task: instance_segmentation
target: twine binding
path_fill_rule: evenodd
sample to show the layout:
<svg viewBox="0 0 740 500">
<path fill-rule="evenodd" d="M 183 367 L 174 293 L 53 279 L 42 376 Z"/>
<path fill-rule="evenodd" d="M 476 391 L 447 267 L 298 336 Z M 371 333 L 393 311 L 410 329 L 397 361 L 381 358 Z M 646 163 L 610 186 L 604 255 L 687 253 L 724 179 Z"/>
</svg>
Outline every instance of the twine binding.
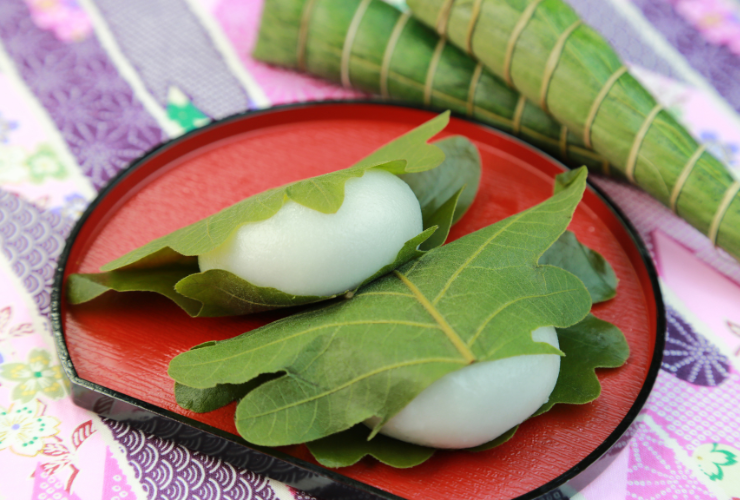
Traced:
<svg viewBox="0 0 740 500">
<path fill-rule="evenodd" d="M 476 66 L 472 77 L 468 93 L 467 105 L 466 110 L 468 116 L 472 116 L 475 108 L 474 103 L 475 95 L 478 83 L 482 74 L 482 70 L 483 68 L 482 63 L 479 62 Z"/>
<path fill-rule="evenodd" d="M 504 79 L 509 87 L 513 87 L 513 83 L 511 75 L 511 66 L 513 54 L 516 45 L 521 34 L 534 14 L 535 11 L 538 6 L 543 0 L 536 0 L 529 4 L 520 17 L 515 26 L 507 43 L 507 47 L 506 51 L 503 71 Z"/>
<path fill-rule="evenodd" d="M 558 39 L 549 56 L 546 64 L 542 83 L 540 91 L 540 106 L 545 112 L 549 113 L 547 102 L 547 97 L 551 80 L 558 65 L 565 44 L 571 35 L 583 22 L 579 19 L 563 32 Z"/>
<path fill-rule="evenodd" d="M 316 0 L 308 0 L 304 5 L 299 30 L 297 52 L 297 63 L 299 71 L 306 71 L 305 60 L 305 55 L 309 24 L 310 20 Z"/>
<path fill-rule="evenodd" d="M 677 201 L 687 180 L 702 154 L 706 151 L 706 145 L 701 145 L 695 152 L 684 167 L 681 172 L 672 191 L 670 199 L 670 209 L 677 215 Z"/>
<path fill-rule="evenodd" d="M 424 92 L 424 104 L 428 106 L 431 102 L 431 98 L 433 87 L 433 82 L 436 72 L 439 60 L 446 43 L 446 38 L 440 38 L 435 48 L 426 76 Z"/>
<path fill-rule="evenodd" d="M 466 35 L 466 41 L 465 45 L 467 54 L 472 56 L 472 39 L 480 14 L 482 2 L 484 0 L 475 0 L 475 2 L 473 5 Z"/>
<path fill-rule="evenodd" d="M 636 167 L 639 151 L 646 135 L 655 118 L 663 108 L 659 103 L 651 111 L 646 118 L 634 140 L 632 147 L 629 154 L 625 173 L 630 182 L 634 183 L 634 172 Z"/>
<path fill-rule="evenodd" d="M 435 27 L 438 34 L 442 37 L 446 37 L 446 32 L 449 19 L 452 7 L 454 0 L 446 0 L 439 11 L 437 19 L 435 23 Z"/>
<path fill-rule="evenodd" d="M 362 0 L 354 14 L 346 35 L 345 38 L 342 53 L 340 71 L 341 69 L 341 82 L 344 88 L 351 88 L 349 63 L 353 44 L 360 24 L 369 5 L 372 0 Z"/>
<path fill-rule="evenodd" d="M 519 99 L 516 106 L 514 115 L 513 120 L 513 124 L 512 131 L 513 135 L 519 135 L 521 128 L 521 121 L 526 103 L 526 99 L 524 95 L 520 95 Z"/>
<path fill-rule="evenodd" d="M 383 98 L 389 98 L 388 87 L 388 79 L 391 60 L 398 41 L 407 23 L 411 16 L 410 12 L 406 12 L 401 15 L 397 21 L 394 27 L 386 47 L 383 57 L 380 75 L 380 90 Z"/>
<path fill-rule="evenodd" d="M 735 198 L 740 191 L 740 181 L 736 180 L 726 191 L 714 217 L 710 226 L 708 236 L 713 245 L 716 247 L 719 230 L 723 219 L 727 211 Z"/>
<path fill-rule="evenodd" d="M 564 124 L 561 128 L 560 140 L 559 142 L 561 158 L 564 160 L 567 160 L 567 152 L 568 154 L 567 145 L 568 129 Z"/>
<path fill-rule="evenodd" d="M 611 176 L 611 166 L 609 161 L 605 159 L 603 160 L 602 169 L 602 173 L 607 176 Z"/>
<path fill-rule="evenodd" d="M 626 66 L 622 66 L 609 78 L 598 94 L 590 109 L 584 128 L 584 142 L 587 148 L 592 148 L 591 133 L 595 118 L 603 102 L 617 81 L 628 69 Z"/>
</svg>

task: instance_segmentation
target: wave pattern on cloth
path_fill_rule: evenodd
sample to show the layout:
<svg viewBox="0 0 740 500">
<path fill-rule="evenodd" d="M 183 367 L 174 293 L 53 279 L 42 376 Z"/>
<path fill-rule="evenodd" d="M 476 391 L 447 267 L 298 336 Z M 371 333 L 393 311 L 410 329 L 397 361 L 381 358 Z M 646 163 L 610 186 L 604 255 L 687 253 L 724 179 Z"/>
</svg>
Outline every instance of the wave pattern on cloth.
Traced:
<svg viewBox="0 0 740 500">
<path fill-rule="evenodd" d="M 188 449 L 204 455 L 217 456 L 236 467 L 248 469 L 260 474 L 265 474 L 274 479 L 284 482 L 293 484 L 310 477 L 315 477 L 312 473 L 298 469 L 286 463 L 207 433 L 175 421 L 161 418 L 154 418 L 136 423 L 137 429 L 128 430 L 128 425 L 112 420 L 104 419 L 105 424 L 110 427 L 114 435 L 122 444 L 126 448 L 132 452 L 139 449 L 142 443 L 156 442 L 159 438 L 175 441 Z M 137 432 L 136 440 L 128 436 L 129 432 Z"/>
<path fill-rule="evenodd" d="M 126 58 L 134 65 L 149 91 L 163 108 L 167 107 L 170 88 L 174 86 L 189 96 L 194 106 L 212 118 L 220 118 L 249 109 L 249 97 L 213 45 L 206 31 L 186 4 L 181 0 L 97 0 L 96 4 Z"/>
<path fill-rule="evenodd" d="M 164 140 L 163 132 L 135 98 L 131 89 L 118 73 L 96 38 L 91 37 L 79 42 L 66 43 L 60 40 L 52 32 L 36 27 L 23 0 L 4 0 L 0 5 L 0 39 L 23 79 L 49 113 L 84 173 L 98 189 L 133 160 Z"/>
<path fill-rule="evenodd" d="M 106 421 L 115 438 L 125 449 L 137 477 L 151 499 L 166 498 L 175 499 L 196 498 L 204 500 L 278 500 L 267 478 L 261 476 L 252 471 L 240 470 L 225 461 L 197 452 L 192 452 L 183 446 L 168 440 L 150 436 L 142 431 L 114 421 Z"/>
<path fill-rule="evenodd" d="M 0 245 L 2 253 L 8 260 L 13 271 L 36 302 L 41 314 L 48 314 L 50 306 L 50 291 L 57 258 L 63 247 L 65 239 L 72 225 L 70 221 L 53 212 L 42 211 L 14 194 L 0 190 Z"/>
</svg>

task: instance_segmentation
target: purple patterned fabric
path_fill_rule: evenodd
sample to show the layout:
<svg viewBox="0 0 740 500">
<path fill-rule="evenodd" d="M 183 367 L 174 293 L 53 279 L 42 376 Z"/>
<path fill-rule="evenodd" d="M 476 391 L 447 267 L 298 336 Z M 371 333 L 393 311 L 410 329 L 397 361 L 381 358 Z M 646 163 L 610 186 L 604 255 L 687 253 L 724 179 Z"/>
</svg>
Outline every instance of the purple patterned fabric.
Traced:
<svg viewBox="0 0 740 500">
<path fill-rule="evenodd" d="M 13 194 L 0 190 L 0 249 L 16 275 L 24 285 L 27 291 L 35 300 L 41 314 L 48 314 L 50 306 L 50 292 L 57 258 L 63 247 L 65 239 L 72 225 L 71 221 L 62 217 L 58 214 L 40 210 L 30 203 Z"/>
<path fill-rule="evenodd" d="M 722 384 L 729 375 L 730 367 L 729 359 L 720 353 L 716 346 L 694 331 L 688 323 L 673 309 L 667 307 L 666 311 L 667 327 L 667 335 L 662 368 L 680 379 L 696 385 L 713 387 Z"/>
<path fill-rule="evenodd" d="M 663 55 L 659 53 L 651 46 L 644 43 L 640 35 L 639 29 L 621 15 L 616 7 L 609 2 L 589 0 L 568 0 L 568 4 L 578 13 L 581 18 L 611 43 L 618 55 L 624 60 L 679 81 L 683 81 L 682 76 Z"/>
<path fill-rule="evenodd" d="M 160 128 L 134 96 L 132 90 L 119 74 L 96 38 L 91 37 L 79 42 L 67 43 L 60 40 L 50 31 L 42 30 L 35 25 L 23 0 L 3 0 L 0 4 L 0 38 L 22 77 L 51 116 L 84 172 L 92 181 L 94 186 L 99 189 L 121 169 L 166 138 Z"/>
<path fill-rule="evenodd" d="M 135 428 L 147 439 L 152 439 L 154 435 L 167 440 L 172 440 L 189 449 L 204 455 L 217 456 L 227 462 L 239 468 L 244 468 L 286 483 L 295 484 L 308 478 L 316 477 L 314 474 L 268 456 L 170 419 L 155 417 L 150 419 L 135 421 Z M 115 420 L 105 419 L 104 421 L 113 431 L 115 435 L 119 434 L 124 435 L 122 428 L 128 425 Z M 108 411 L 96 405 L 96 411 L 106 414 Z"/>
<path fill-rule="evenodd" d="M 673 8 L 666 0 L 633 0 L 653 26 L 677 49 L 698 72 L 703 75 L 734 108 L 740 113 L 740 57 L 732 53 L 728 47 L 716 45 L 711 43 L 682 17 Z"/>
<path fill-rule="evenodd" d="M 248 95 L 213 45 L 209 36 L 195 15 L 182 0 L 98 0 L 97 5 L 122 51 L 135 67 L 153 97 L 166 109 L 168 102 L 168 92 L 171 86 L 176 86 L 191 98 L 193 103 L 200 111 L 213 118 L 220 118 L 246 110 L 250 105 Z"/>
<path fill-rule="evenodd" d="M 237 469 L 227 462 L 196 452 L 192 452 L 183 446 L 170 441 L 148 435 L 127 425 L 111 421 L 107 422 L 116 439 L 124 448 L 137 477 L 150 499 L 175 500 L 185 499 L 202 500 L 275 500 L 276 496 L 267 479 L 250 471 Z"/>
</svg>

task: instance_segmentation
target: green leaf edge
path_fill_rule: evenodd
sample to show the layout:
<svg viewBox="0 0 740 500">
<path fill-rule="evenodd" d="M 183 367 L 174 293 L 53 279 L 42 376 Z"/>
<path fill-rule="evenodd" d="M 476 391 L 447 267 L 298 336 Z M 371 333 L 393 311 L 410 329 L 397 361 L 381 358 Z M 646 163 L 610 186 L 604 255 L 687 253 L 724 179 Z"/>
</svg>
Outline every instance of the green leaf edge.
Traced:
<svg viewBox="0 0 740 500">
<path fill-rule="evenodd" d="M 346 447 L 359 445 L 351 433 L 357 433 L 356 426 L 348 430 L 306 444 L 316 460 L 326 467 L 335 468 L 350 466 L 367 456 L 372 456 L 387 465 L 397 468 L 405 468 L 421 464 L 433 455 L 435 449 L 404 442 L 379 434 L 372 438 L 371 443 L 376 439 L 383 438 L 380 445 L 387 441 L 393 441 L 393 448 L 384 451 L 376 444 L 365 449 L 361 454 L 356 449 L 349 459 L 341 460 L 341 455 L 333 454 L 330 446 L 340 447 L 346 453 Z M 595 401 L 600 395 L 601 386 L 596 373 L 597 369 L 622 367 L 629 356 L 629 348 L 622 332 L 614 325 L 590 314 L 585 319 L 572 327 L 558 330 L 559 341 L 564 340 L 561 331 L 573 329 L 587 322 L 593 322 L 607 328 L 613 336 L 609 352 L 615 356 L 611 362 L 603 361 L 590 364 L 588 373 L 579 373 L 587 379 L 582 386 L 588 389 L 598 388 L 587 397 L 579 399 L 558 399 L 558 387 L 565 383 L 563 373 L 567 375 L 568 369 L 563 370 L 561 364 L 561 371 L 549 401 L 526 420 L 534 418 L 547 412 L 557 404 L 571 404 L 582 405 Z M 460 451 L 480 452 L 489 450 L 502 445 L 513 438 L 519 426 L 516 426 L 490 442 Z M 410 460 L 406 457 L 395 457 L 392 452 L 400 448 L 418 458 Z M 424 450 L 432 450 L 424 460 L 420 459 L 424 454 Z M 369 436 L 372 432 L 366 428 L 365 435 Z M 563 362 L 569 358 L 567 350 Z M 402 447 L 396 443 L 402 443 Z"/>
<path fill-rule="evenodd" d="M 72 274 L 67 285 L 68 299 L 72 305 L 88 302 L 108 291 L 154 291 L 172 300 L 192 317 L 210 317 L 253 313 L 329 300 L 357 289 L 330 296 L 300 296 L 286 293 L 271 287 L 259 287 L 225 270 L 199 271 L 193 256 L 174 250 L 174 245 L 162 246 L 161 242 L 189 232 L 197 232 L 197 227 L 204 224 L 209 227 L 211 221 L 240 206 L 267 198 L 274 201 L 277 191 L 285 190 L 281 203 L 271 205 L 270 214 L 260 213 L 260 220 L 271 217 L 288 198 L 295 199 L 291 194 L 302 184 L 311 185 L 318 179 L 338 177 L 342 188 L 348 178 L 360 176 L 369 169 L 383 169 L 397 175 L 404 174 L 408 177 L 435 168 L 445 160 L 443 149 L 455 150 L 462 139 L 466 148 L 475 148 L 470 141 L 460 136 L 443 139 L 441 148 L 426 142 L 449 123 L 449 112 L 445 112 L 389 143 L 351 167 L 346 169 L 301 181 L 255 195 L 215 214 L 151 242 L 101 267 L 104 273 Z M 452 214 L 459 215 L 455 205 L 465 187 L 464 186 L 436 211 L 425 226 L 425 231 L 406 242 L 393 262 L 379 270 L 359 286 L 366 284 L 444 242 L 453 222 Z M 401 152 L 396 151 L 405 141 L 412 143 L 402 151 L 409 155 L 424 153 L 409 164 L 406 160 L 396 160 L 379 164 L 373 162 Z M 128 282 L 118 283 L 122 272 L 140 274 L 139 280 L 147 284 L 135 286 Z M 225 297 L 225 301 L 215 303 L 203 300 L 205 289 Z M 232 231 L 249 220 L 232 221 Z M 259 302 L 255 299 L 271 297 L 270 302 Z M 172 281 L 172 274 L 177 274 L 181 279 Z M 138 260 L 131 261 L 133 254 L 139 255 Z M 439 226 L 439 231 L 432 231 L 432 225 Z M 343 193 L 336 210 L 343 203 Z M 211 240 L 212 249 L 218 244 Z M 415 250 L 423 244 L 420 252 Z M 479 161 L 475 166 L 480 170 Z"/>
<path fill-rule="evenodd" d="M 397 175 L 430 170 L 444 161 L 444 155 L 440 149 L 427 141 L 446 127 L 449 121 L 449 110 L 396 139 L 346 169 L 299 181 L 254 195 L 204 219 L 148 243 L 101 267 L 102 272 L 120 269 L 137 264 L 142 260 L 167 247 L 181 256 L 195 256 L 211 251 L 226 240 L 233 231 L 245 223 L 266 220 L 274 215 L 288 199 L 324 213 L 335 213 L 343 203 L 344 185 L 349 178 L 360 177 L 369 169 L 381 169 Z M 341 197 L 336 197 L 327 206 L 325 197 L 316 195 L 305 197 L 305 188 L 310 188 L 319 178 L 324 185 L 326 180 L 335 181 L 336 187 L 341 187 Z M 208 235 L 210 239 L 192 244 L 184 244 L 179 240 L 196 231 Z M 245 206 L 260 205 L 263 210 L 255 210 L 256 215 L 239 215 Z M 220 223 L 229 229 L 219 228 Z M 200 226 L 206 226 L 202 232 Z"/>
<path fill-rule="evenodd" d="M 585 404 L 594 400 L 599 396 L 601 387 L 594 371 L 598 368 L 615 368 L 624 364 L 629 354 L 629 348 L 621 331 L 615 326 L 609 323 L 594 317 L 591 313 L 583 320 L 577 324 L 579 325 L 588 320 L 596 320 L 613 328 L 621 337 L 625 351 L 621 359 L 615 363 L 605 363 L 593 365 L 589 377 L 595 380 L 598 392 L 586 400 L 574 401 L 549 401 L 534 414 L 531 418 L 542 414 L 550 410 L 556 403 L 575 404 Z M 415 461 L 410 465 L 403 461 L 395 461 L 387 456 L 380 452 L 368 452 L 350 462 L 344 463 L 337 462 L 336 458 L 327 457 L 327 456 L 316 457 L 319 462 L 328 467 L 342 467 L 355 463 L 365 456 L 370 455 L 384 463 L 391 466 L 401 468 L 408 467 L 422 463 L 427 459 Z M 480 451 L 491 449 L 504 443 L 513 437 L 518 427 L 513 428 L 489 443 L 486 443 L 477 447 L 469 449 L 469 451 Z M 566 182 L 558 182 L 560 177 L 556 178 L 556 193 L 563 189 L 558 189 L 558 185 L 567 187 L 575 178 L 574 172 L 569 172 L 562 175 L 566 178 Z M 311 451 L 312 446 L 315 448 L 317 444 L 331 438 L 341 437 L 345 433 L 352 429 L 347 430 L 310 443 L 306 443 Z M 404 443 L 402 444 L 421 449 L 425 449 L 425 447 Z M 595 253 L 601 257 L 598 253 L 579 243 L 582 247 Z M 386 439 L 392 439 L 385 436 L 378 435 Z M 427 455 L 430 457 L 434 450 L 428 449 L 433 451 Z M 462 190 L 456 194 L 459 197 Z M 383 458 L 378 458 L 378 453 Z M 369 428 L 367 433 L 370 434 Z M 608 266 L 609 264 L 604 260 Z"/>
</svg>

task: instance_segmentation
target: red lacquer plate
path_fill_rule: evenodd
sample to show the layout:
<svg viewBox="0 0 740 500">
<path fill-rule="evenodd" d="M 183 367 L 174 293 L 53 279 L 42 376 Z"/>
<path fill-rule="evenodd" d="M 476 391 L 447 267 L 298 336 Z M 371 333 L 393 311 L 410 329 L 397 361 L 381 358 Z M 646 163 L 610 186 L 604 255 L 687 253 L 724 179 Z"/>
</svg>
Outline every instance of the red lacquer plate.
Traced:
<svg viewBox="0 0 740 500">
<path fill-rule="evenodd" d="M 118 176 L 86 212 L 71 237 L 60 262 L 53 303 L 53 321 L 63 363 L 76 387 L 101 392 L 148 410 L 238 441 L 233 420 L 234 404 L 209 414 L 195 414 L 176 406 L 172 381 L 165 372 L 172 357 L 204 341 L 229 338 L 276 319 L 280 314 L 243 317 L 193 319 L 163 297 L 145 293 L 109 293 L 89 303 L 72 307 L 65 301 L 64 286 L 69 274 L 96 272 L 100 266 L 149 241 L 205 217 L 250 195 L 293 181 L 347 167 L 384 144 L 435 116 L 430 111 L 373 103 L 332 103 L 287 107 L 237 116 L 211 124 L 156 149 Z M 303 445 L 261 451 L 384 498 L 423 499 L 475 498 L 484 499 L 534 498 L 565 482 L 599 458 L 624 433 L 644 403 L 658 371 L 664 338 L 663 308 L 651 262 L 628 224 L 593 187 L 589 187 L 570 227 L 582 242 L 602 253 L 613 266 L 620 281 L 617 298 L 594 307 L 594 314 L 621 327 L 632 350 L 625 367 L 598 371 L 603 390 L 599 400 L 584 406 L 557 405 L 552 411 L 524 423 L 511 441 L 485 453 L 442 451 L 420 466 L 400 471 L 368 458 L 351 467 L 329 471 L 317 465 Z M 460 133 L 474 142 L 482 155 L 483 173 L 479 195 L 467 214 L 451 231 L 452 240 L 539 203 L 552 195 L 553 177 L 566 169 L 558 162 L 513 138 L 474 122 L 455 117 L 440 137 Z"/>
</svg>

